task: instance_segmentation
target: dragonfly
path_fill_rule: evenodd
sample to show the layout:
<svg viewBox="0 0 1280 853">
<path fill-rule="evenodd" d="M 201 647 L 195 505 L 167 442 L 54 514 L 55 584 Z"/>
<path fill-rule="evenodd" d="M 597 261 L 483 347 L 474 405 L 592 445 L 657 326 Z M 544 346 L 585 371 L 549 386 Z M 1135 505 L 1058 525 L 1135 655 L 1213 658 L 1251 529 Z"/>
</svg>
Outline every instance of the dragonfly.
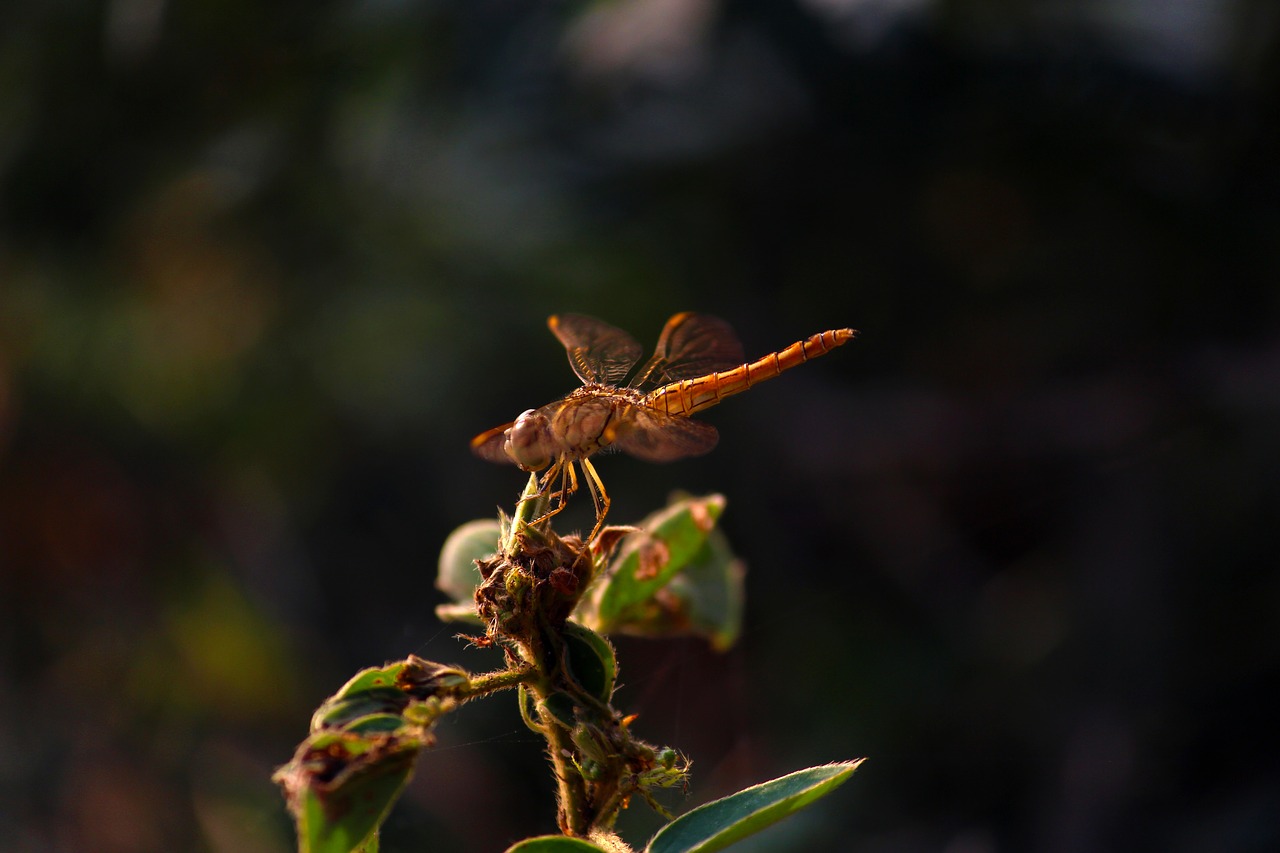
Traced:
<svg viewBox="0 0 1280 853">
<path fill-rule="evenodd" d="M 618 450 L 645 461 L 667 462 L 708 453 L 718 442 L 717 428 L 690 416 L 852 340 L 859 332 L 846 328 L 823 331 L 748 363 L 739 339 L 728 322 L 710 315 L 684 311 L 671 317 L 664 326 L 652 357 L 632 374 L 643 353 L 641 345 L 625 331 L 596 318 L 579 314 L 553 315 L 547 325 L 566 350 L 571 367 L 583 384 L 567 395 L 540 408 L 526 410 L 513 421 L 481 433 L 471 440 L 472 452 L 487 461 L 514 464 L 526 472 L 541 472 L 537 495 L 549 497 L 548 509 L 532 523 L 540 523 L 561 511 L 580 485 L 576 467 L 580 465 L 596 511 L 595 526 L 585 541 L 592 542 L 601 529 L 612 502 L 590 457 L 601 451 Z"/>
</svg>

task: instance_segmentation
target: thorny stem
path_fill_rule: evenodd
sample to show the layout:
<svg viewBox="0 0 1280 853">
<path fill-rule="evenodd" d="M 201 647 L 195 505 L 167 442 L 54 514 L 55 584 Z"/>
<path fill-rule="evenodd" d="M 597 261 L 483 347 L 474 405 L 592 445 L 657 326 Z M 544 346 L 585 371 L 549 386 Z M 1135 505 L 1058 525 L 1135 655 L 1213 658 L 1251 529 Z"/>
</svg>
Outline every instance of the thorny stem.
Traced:
<svg viewBox="0 0 1280 853">
<path fill-rule="evenodd" d="M 589 801 L 584 781 L 573 764 L 574 746 L 569 732 L 551 719 L 541 721 L 540 729 L 548 743 L 548 755 L 556 782 L 558 809 L 557 822 L 562 832 L 569 836 L 585 837 L 591 825 Z M 537 673 L 542 676 L 527 684 L 537 700 L 545 702 L 555 689 L 555 676 L 560 675 L 563 644 L 552 627 L 539 617 L 540 624 L 522 646 L 522 650 Z"/>
<path fill-rule="evenodd" d="M 458 697 L 461 701 L 480 698 L 502 690 L 514 688 L 523 684 L 527 685 L 535 681 L 538 676 L 537 670 L 531 666 L 526 668 L 513 668 L 477 675 L 471 675 L 469 688 L 463 694 Z"/>
<path fill-rule="evenodd" d="M 548 743 L 548 751 L 557 785 L 559 812 L 557 818 L 561 831 L 566 835 L 584 837 L 590 829 L 589 804 L 584 781 L 573 764 L 573 745 L 569 732 L 553 722 L 546 722 L 542 729 Z M 546 692 L 535 689 L 540 698 L 545 698 Z"/>
<path fill-rule="evenodd" d="M 531 473 L 524 491 L 517 502 L 506 542 L 502 543 L 502 551 L 509 557 L 514 557 L 518 549 L 518 534 L 528 529 L 533 519 L 538 519 L 546 513 L 550 503 L 549 493 L 542 491 L 537 473 Z"/>
<path fill-rule="evenodd" d="M 659 761 L 659 749 L 632 736 L 622 715 L 611 706 L 608 695 L 598 695 L 580 684 L 567 652 L 581 648 L 581 638 L 569 644 L 565 623 L 594 580 L 592 549 L 577 536 L 558 537 L 545 515 L 550 499 L 535 473 L 530 478 L 505 528 L 498 554 L 478 562 L 483 581 L 475 593 L 476 611 L 486 626 L 485 643 L 503 649 L 511 670 L 473 678 L 468 698 L 484 691 L 523 685 L 528 692 L 521 709 L 527 723 L 545 738 L 557 789 L 559 829 L 567 836 L 583 837 L 609 830 L 633 793 L 652 803 L 649 787 L 666 787 L 684 780 L 688 761 L 677 761 L 674 750 L 660 750 L 669 758 Z"/>
</svg>

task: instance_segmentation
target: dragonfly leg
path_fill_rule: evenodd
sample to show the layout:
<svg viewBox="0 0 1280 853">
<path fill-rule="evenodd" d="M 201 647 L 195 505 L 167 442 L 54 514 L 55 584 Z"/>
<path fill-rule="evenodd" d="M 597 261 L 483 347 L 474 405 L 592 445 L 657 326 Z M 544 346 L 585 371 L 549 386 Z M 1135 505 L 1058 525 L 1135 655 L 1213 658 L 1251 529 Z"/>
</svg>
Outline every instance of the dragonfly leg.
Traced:
<svg viewBox="0 0 1280 853">
<path fill-rule="evenodd" d="M 575 465 L 572 461 L 567 461 L 564 466 L 564 477 L 562 477 L 561 490 L 555 494 L 559 496 L 561 506 L 578 490 L 578 483 Z"/>
<path fill-rule="evenodd" d="M 587 458 L 583 458 L 581 462 L 588 488 L 592 496 L 596 511 L 596 522 L 585 542 L 589 543 L 593 541 L 602 527 L 610 507 L 611 501 L 606 491 L 603 483 L 596 470 Z"/>
<path fill-rule="evenodd" d="M 557 478 L 562 478 L 565 459 L 558 459 L 540 476 L 537 492 L 522 498 L 522 502 L 546 499 L 548 506 L 552 506 L 554 499 L 561 493 L 550 491 L 551 487 Z M 536 524 L 555 514 L 560 508 L 556 506 L 528 523 Z"/>
<path fill-rule="evenodd" d="M 559 489 L 547 492 L 548 501 L 550 505 L 547 511 L 530 524 L 538 524 L 543 522 L 562 511 L 567 502 L 568 497 L 577 491 L 578 485 L 574 462 L 561 456 L 542 478 L 541 488 L 545 493 L 557 477 L 559 478 Z"/>
</svg>

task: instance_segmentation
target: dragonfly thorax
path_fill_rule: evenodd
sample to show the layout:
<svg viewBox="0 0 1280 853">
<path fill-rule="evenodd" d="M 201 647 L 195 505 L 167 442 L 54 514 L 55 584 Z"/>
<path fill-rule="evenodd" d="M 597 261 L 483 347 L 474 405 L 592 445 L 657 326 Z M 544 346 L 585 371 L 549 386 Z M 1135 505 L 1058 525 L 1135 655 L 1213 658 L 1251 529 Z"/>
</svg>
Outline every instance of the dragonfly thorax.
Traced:
<svg viewBox="0 0 1280 853">
<path fill-rule="evenodd" d="M 524 470 L 534 471 L 542 469 L 558 458 L 582 459 L 611 446 L 626 429 L 625 419 L 620 417 L 620 412 L 641 402 L 643 396 L 631 389 L 621 389 L 589 383 L 557 403 L 522 413 L 507 432 L 504 450 L 507 456 Z"/>
</svg>

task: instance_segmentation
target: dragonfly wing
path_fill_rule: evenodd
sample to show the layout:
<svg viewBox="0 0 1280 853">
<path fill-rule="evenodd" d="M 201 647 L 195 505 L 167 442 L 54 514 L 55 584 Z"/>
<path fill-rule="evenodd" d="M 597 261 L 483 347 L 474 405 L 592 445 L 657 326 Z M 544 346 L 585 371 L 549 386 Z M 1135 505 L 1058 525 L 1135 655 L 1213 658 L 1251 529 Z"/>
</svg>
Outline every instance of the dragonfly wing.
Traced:
<svg viewBox="0 0 1280 853">
<path fill-rule="evenodd" d="M 472 452 L 481 458 L 492 462 L 509 464 L 513 461 L 506 454 L 504 448 L 507 431 L 514 426 L 514 421 L 494 428 L 475 436 L 471 441 Z"/>
<path fill-rule="evenodd" d="M 627 417 L 630 426 L 619 436 L 613 445 L 630 455 L 646 461 L 657 462 L 666 462 L 707 453 L 715 447 L 718 441 L 718 432 L 713 425 L 683 417 L 673 417 L 654 410 L 638 408 L 630 411 Z"/>
<path fill-rule="evenodd" d="M 625 331 L 592 317 L 575 314 L 550 316 L 548 326 L 565 347 L 573 370 L 583 382 L 620 385 L 642 354 L 642 347 Z"/>
<path fill-rule="evenodd" d="M 740 366 L 746 360 L 743 348 L 731 326 L 724 320 L 712 316 L 683 311 L 669 319 L 662 331 L 654 354 L 641 370 L 633 383 L 634 387 L 646 390 L 683 379 L 690 379 Z"/>
</svg>

